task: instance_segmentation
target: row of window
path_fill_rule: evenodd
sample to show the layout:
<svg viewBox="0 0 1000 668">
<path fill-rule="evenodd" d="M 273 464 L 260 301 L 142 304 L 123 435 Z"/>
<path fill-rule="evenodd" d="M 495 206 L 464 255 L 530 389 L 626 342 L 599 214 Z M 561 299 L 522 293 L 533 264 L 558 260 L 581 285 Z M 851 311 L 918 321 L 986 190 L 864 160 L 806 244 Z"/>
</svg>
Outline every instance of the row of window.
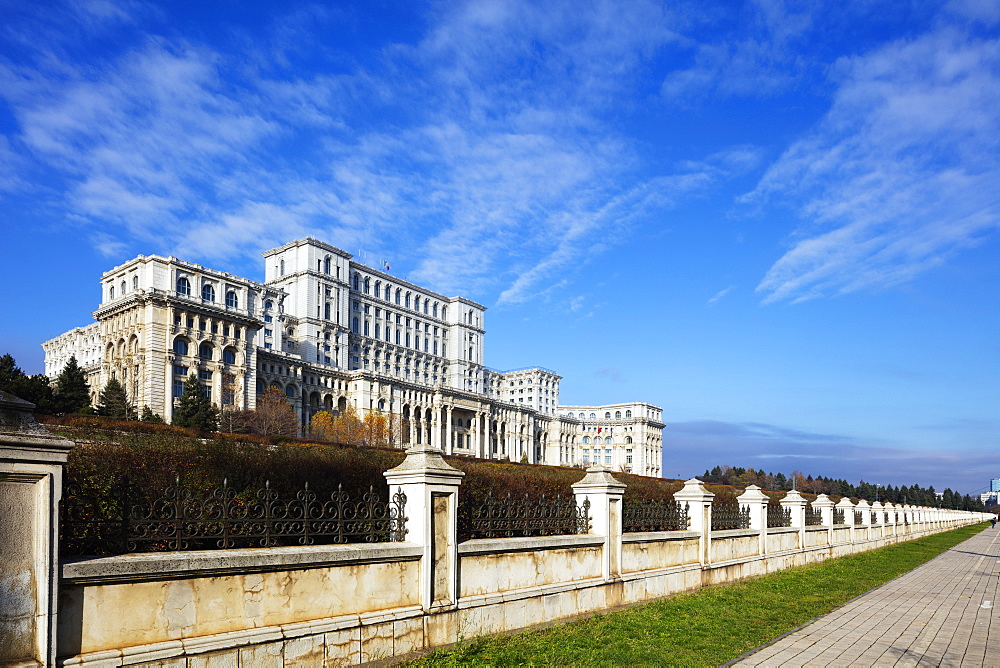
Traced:
<svg viewBox="0 0 1000 668">
<path fill-rule="evenodd" d="M 576 417 L 583 419 L 587 419 L 588 417 L 585 412 L 580 412 L 577 417 L 574 412 L 569 412 L 567 417 L 572 418 Z M 622 419 L 622 411 L 615 411 L 614 419 Z M 632 418 L 632 410 L 625 410 L 625 418 Z M 612 419 L 612 415 L 611 412 L 605 412 L 604 419 Z M 596 413 L 593 412 L 589 413 L 589 419 L 597 419 Z"/>
<path fill-rule="evenodd" d="M 367 295 L 374 293 L 374 297 L 407 308 L 411 308 L 411 298 L 413 303 L 412 310 L 421 311 L 426 315 L 431 315 L 435 318 L 439 318 L 439 303 L 426 297 L 422 301 L 419 295 L 414 296 L 408 290 L 404 293 L 401 288 L 396 288 L 393 300 L 393 287 L 388 283 L 383 287 L 381 281 L 376 280 L 373 287 L 370 278 L 366 277 L 362 280 L 360 274 L 354 273 L 352 280 L 352 289 L 357 292 L 362 292 Z M 447 319 L 447 306 L 440 306 L 440 319 Z"/>
<path fill-rule="evenodd" d="M 123 279 L 120 284 L 120 296 L 123 297 L 127 294 L 127 282 Z M 138 276 L 132 276 L 132 290 L 138 290 L 139 286 L 139 280 Z M 115 286 L 111 285 L 109 288 L 109 301 L 115 300 Z"/>
<path fill-rule="evenodd" d="M 209 361 L 213 360 L 215 353 L 215 347 L 212 343 L 204 342 L 199 346 L 198 353 L 198 357 L 203 360 Z M 190 347 L 188 341 L 183 338 L 175 338 L 173 349 L 175 354 L 185 356 L 189 354 Z M 230 347 L 226 347 L 222 352 L 222 361 L 227 364 L 235 364 L 237 356 L 236 350 Z"/>
<path fill-rule="evenodd" d="M 188 278 L 182 276 L 177 278 L 176 283 L 176 293 L 183 296 L 191 296 L 191 285 Z M 216 293 L 215 288 L 211 283 L 206 283 L 202 285 L 201 296 L 202 300 L 210 303 L 214 303 L 216 299 Z M 235 309 L 239 308 L 239 301 L 237 293 L 233 290 L 227 290 L 225 300 L 225 304 L 227 308 Z"/>
</svg>

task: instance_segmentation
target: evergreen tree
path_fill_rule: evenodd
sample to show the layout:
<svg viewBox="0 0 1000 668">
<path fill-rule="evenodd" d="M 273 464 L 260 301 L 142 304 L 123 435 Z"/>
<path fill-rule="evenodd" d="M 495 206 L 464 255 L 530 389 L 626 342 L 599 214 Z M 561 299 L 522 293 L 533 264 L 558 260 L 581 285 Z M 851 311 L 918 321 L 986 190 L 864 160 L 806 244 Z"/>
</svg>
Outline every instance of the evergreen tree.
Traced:
<svg viewBox="0 0 1000 668">
<path fill-rule="evenodd" d="M 128 400 L 124 386 L 115 378 L 111 378 L 100 395 L 99 402 L 99 406 L 97 411 L 99 415 L 120 419 L 128 420 L 134 418 L 134 411 Z"/>
<path fill-rule="evenodd" d="M 201 431 L 216 431 L 218 420 L 218 412 L 206 395 L 205 387 L 201 384 L 195 375 L 191 374 L 184 383 L 182 395 L 178 401 L 178 406 L 174 413 L 172 425 L 195 429 Z"/>
<path fill-rule="evenodd" d="M 9 354 L 5 354 L 0 359 L 0 389 L 36 405 L 36 410 L 41 413 L 47 413 L 56 412 L 52 390 L 48 377 L 41 374 L 30 376 L 26 375 L 17 365 L 13 357 Z"/>
<path fill-rule="evenodd" d="M 61 412 L 69 413 L 86 412 L 90 407 L 90 397 L 85 375 L 74 356 L 71 356 L 56 381 L 55 400 L 56 405 Z"/>
<path fill-rule="evenodd" d="M 146 405 L 144 405 L 139 419 L 143 422 L 156 423 L 163 423 L 164 421 L 160 415 L 155 413 Z"/>
</svg>

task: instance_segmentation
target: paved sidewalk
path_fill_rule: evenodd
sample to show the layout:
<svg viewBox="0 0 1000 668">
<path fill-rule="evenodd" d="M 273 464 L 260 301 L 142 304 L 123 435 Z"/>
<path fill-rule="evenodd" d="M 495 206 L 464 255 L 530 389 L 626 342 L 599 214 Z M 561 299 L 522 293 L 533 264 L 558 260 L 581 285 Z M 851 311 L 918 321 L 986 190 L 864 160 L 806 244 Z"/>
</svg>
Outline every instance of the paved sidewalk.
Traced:
<svg viewBox="0 0 1000 668">
<path fill-rule="evenodd" d="M 942 554 L 931 561 L 860 597 L 733 664 L 737 666 L 1000 666 L 1000 546 L 1000 528 L 986 530 Z"/>
</svg>

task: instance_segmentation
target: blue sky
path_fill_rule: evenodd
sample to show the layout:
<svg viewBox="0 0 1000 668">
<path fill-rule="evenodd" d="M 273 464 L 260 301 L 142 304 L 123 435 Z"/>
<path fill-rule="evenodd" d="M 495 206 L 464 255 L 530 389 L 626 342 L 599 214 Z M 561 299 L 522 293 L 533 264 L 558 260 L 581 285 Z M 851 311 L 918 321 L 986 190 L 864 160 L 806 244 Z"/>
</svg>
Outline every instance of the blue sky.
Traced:
<svg viewBox="0 0 1000 668">
<path fill-rule="evenodd" d="M 539 364 L 561 373 L 564 404 L 648 400 L 665 409 L 664 475 L 687 478 L 719 464 L 977 492 L 1000 472 L 1000 5 L 993 0 L 941 2 L 450 2 L 93 2 L 33 4 L 0 0 L 0 208 L 5 314 L 0 343 L 29 373 L 43 371 L 40 342 L 87 322 L 98 302 L 100 273 L 141 253 L 171 255 L 261 280 L 260 251 L 311 234 L 375 264 L 388 259 L 395 274 L 449 295 L 461 294 L 487 305 L 487 364 L 500 370 Z"/>
</svg>

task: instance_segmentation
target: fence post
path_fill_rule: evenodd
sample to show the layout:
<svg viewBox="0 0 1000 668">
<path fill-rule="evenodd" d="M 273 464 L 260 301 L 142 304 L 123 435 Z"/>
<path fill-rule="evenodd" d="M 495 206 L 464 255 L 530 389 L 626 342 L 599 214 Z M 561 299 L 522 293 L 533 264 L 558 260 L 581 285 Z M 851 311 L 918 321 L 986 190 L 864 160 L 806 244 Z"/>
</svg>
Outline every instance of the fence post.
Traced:
<svg viewBox="0 0 1000 668">
<path fill-rule="evenodd" d="M 741 506 L 749 507 L 750 514 L 750 529 L 758 531 L 758 555 L 764 555 L 767 550 L 767 508 L 770 498 L 762 492 L 760 487 L 756 485 L 749 485 L 743 493 L 737 499 Z"/>
<path fill-rule="evenodd" d="M 855 518 L 854 514 L 855 506 L 848 497 L 844 497 L 837 503 L 836 508 L 843 511 L 844 517 L 844 525 L 850 527 L 849 538 L 852 546 L 855 541 L 855 531 L 854 526 L 855 522 Z"/>
<path fill-rule="evenodd" d="M 814 509 L 819 508 L 821 515 L 821 524 L 827 528 L 828 535 L 827 544 L 832 546 L 833 540 L 833 511 L 835 504 L 826 494 L 819 494 L 811 504 Z"/>
<path fill-rule="evenodd" d="M 622 499 L 626 485 L 613 478 L 611 474 L 613 469 L 600 466 L 595 466 L 588 469 L 584 478 L 571 486 L 574 492 L 576 504 L 581 506 L 585 499 L 589 500 L 592 523 L 591 534 L 605 536 L 605 548 L 602 561 L 602 573 L 606 581 L 621 580 L 622 538 Z"/>
<path fill-rule="evenodd" d="M 872 525 L 878 528 L 878 537 L 880 538 L 885 536 L 885 516 L 884 503 L 876 501 L 871 504 L 871 512 L 873 515 Z"/>
<path fill-rule="evenodd" d="M 808 502 L 798 491 L 793 489 L 787 493 L 780 502 L 781 508 L 790 510 L 791 519 L 790 526 L 798 529 L 799 549 L 805 549 L 805 509 Z"/>
<path fill-rule="evenodd" d="M 426 444 L 418 444 L 408 449 L 403 463 L 383 473 L 389 484 L 390 498 L 398 488 L 406 495 L 407 541 L 421 545 L 424 551 L 421 562 L 421 605 L 428 611 L 455 605 L 458 599 L 458 563 L 457 540 L 458 490 L 464 473 L 452 467 L 444 461 L 441 450 Z"/>
<path fill-rule="evenodd" d="M 865 540 L 871 540 L 871 527 L 872 523 L 871 518 L 871 505 L 866 499 L 859 499 L 857 505 L 857 509 L 861 514 L 861 524 L 864 528 L 864 532 Z"/>
<path fill-rule="evenodd" d="M 62 491 L 62 467 L 74 442 L 52 435 L 36 422 L 31 413 L 34 405 L 0 390 L 0 540 L 0 592 L 2 596 L 0 615 L 0 665 L 55 665 L 58 592 L 58 505 Z"/>
<path fill-rule="evenodd" d="M 711 560 L 711 553 L 712 501 L 716 494 L 707 490 L 702 482 L 695 477 L 686 481 L 683 488 L 674 494 L 674 500 L 683 504 L 687 504 L 690 521 L 690 530 L 699 533 L 699 561 L 702 566 L 708 565 Z"/>
</svg>

